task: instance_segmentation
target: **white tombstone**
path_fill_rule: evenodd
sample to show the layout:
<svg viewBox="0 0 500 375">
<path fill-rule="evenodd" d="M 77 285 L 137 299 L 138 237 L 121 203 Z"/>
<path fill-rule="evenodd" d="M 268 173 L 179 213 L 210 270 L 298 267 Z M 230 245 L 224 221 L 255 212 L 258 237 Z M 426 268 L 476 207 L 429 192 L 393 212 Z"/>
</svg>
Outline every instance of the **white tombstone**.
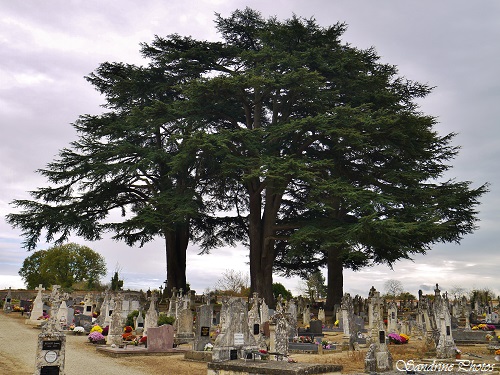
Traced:
<svg viewBox="0 0 500 375">
<path fill-rule="evenodd" d="M 319 308 L 318 315 L 318 320 L 323 321 L 321 322 L 325 323 L 326 318 L 324 309 L 323 308 Z"/>
<path fill-rule="evenodd" d="M 88 293 L 87 293 L 85 297 L 84 296 L 83 314 L 89 316 L 93 316 L 93 298 L 92 294 Z"/>
<path fill-rule="evenodd" d="M 61 328 L 62 328 L 68 325 L 68 308 L 65 300 L 63 299 L 58 310 L 57 316 L 57 320 L 60 324 Z"/>
<path fill-rule="evenodd" d="M 155 328 L 159 325 L 157 324 L 158 318 L 158 313 L 156 309 L 156 305 L 157 297 L 154 291 L 151 294 L 150 301 L 150 305 L 145 317 L 144 328 L 144 335 L 147 335 L 147 332 L 148 328 Z"/>
<path fill-rule="evenodd" d="M 41 283 L 39 286 L 34 289 L 38 291 L 37 296 L 33 302 L 33 306 L 31 312 L 29 321 L 33 323 L 39 323 L 38 318 L 42 316 L 43 314 L 43 308 L 42 291 L 46 289 L 44 288 L 43 287 Z"/>
<path fill-rule="evenodd" d="M 310 324 L 310 318 L 311 320 L 310 314 L 310 310 L 309 305 L 307 305 L 303 312 L 303 325 L 306 326 Z"/>
<path fill-rule="evenodd" d="M 388 311 L 387 318 L 387 331 L 390 333 L 396 333 L 398 332 L 397 323 L 397 307 L 396 305 L 392 300 L 389 304 L 387 311 Z"/>
</svg>

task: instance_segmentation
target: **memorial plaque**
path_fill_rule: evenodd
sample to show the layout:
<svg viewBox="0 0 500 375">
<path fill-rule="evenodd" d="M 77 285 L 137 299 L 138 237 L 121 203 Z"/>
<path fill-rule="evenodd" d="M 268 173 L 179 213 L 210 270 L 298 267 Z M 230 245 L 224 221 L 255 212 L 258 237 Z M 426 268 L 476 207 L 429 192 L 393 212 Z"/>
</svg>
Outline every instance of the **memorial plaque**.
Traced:
<svg viewBox="0 0 500 375">
<path fill-rule="evenodd" d="M 201 329 L 201 334 L 199 334 L 203 337 L 208 337 L 210 334 L 210 327 L 204 326 L 202 326 Z"/>
<path fill-rule="evenodd" d="M 40 370 L 40 375 L 59 375 L 60 370 L 59 366 L 42 366 Z"/>
<path fill-rule="evenodd" d="M 452 335 L 451 334 L 450 326 L 446 326 L 446 335 L 448 336 Z"/>
<path fill-rule="evenodd" d="M 238 358 L 237 350 L 235 349 L 231 350 L 230 351 L 230 360 L 237 360 Z"/>
<path fill-rule="evenodd" d="M 384 344 L 385 342 L 385 331 L 379 331 L 379 342 L 380 344 Z"/>
<path fill-rule="evenodd" d="M 256 335 L 260 333 L 260 325 L 258 324 L 254 324 L 253 327 L 253 334 Z"/>
<path fill-rule="evenodd" d="M 87 312 L 91 312 L 92 308 L 92 306 L 86 306 L 86 310 Z"/>
<path fill-rule="evenodd" d="M 234 344 L 235 346 L 244 345 L 244 337 L 243 333 L 235 333 L 234 336 Z"/>
<path fill-rule="evenodd" d="M 42 350 L 61 350 L 61 344 L 62 346 L 61 340 L 53 340 L 49 341 L 43 341 L 42 344 Z"/>
</svg>

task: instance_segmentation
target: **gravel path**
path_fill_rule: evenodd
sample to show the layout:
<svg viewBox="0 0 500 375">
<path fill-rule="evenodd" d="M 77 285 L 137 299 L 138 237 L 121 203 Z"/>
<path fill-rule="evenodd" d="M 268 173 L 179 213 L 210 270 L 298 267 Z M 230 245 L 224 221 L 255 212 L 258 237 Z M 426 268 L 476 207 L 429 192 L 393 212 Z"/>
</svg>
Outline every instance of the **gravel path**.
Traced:
<svg viewBox="0 0 500 375">
<path fill-rule="evenodd" d="M 35 361 L 38 336 L 40 330 L 24 324 L 24 319 L 8 317 L 2 312 L 0 315 L 0 374 L 19 375 L 32 375 L 35 369 Z M 80 375 L 83 373 L 98 373 L 108 375 L 149 375 L 151 372 L 146 372 L 130 366 L 123 358 L 121 359 L 112 358 L 97 352 L 91 344 L 87 344 L 85 337 L 79 336 L 67 335 L 66 342 L 66 352 L 65 371 L 66 375 Z"/>
</svg>

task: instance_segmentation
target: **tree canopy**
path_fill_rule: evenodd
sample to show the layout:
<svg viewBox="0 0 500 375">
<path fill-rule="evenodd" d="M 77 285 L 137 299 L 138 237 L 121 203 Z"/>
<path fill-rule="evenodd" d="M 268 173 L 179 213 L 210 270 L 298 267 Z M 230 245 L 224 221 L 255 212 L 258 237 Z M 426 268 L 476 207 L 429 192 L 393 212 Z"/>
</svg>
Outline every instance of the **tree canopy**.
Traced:
<svg viewBox="0 0 500 375">
<path fill-rule="evenodd" d="M 8 215 L 8 222 L 23 229 L 27 248 L 34 248 L 44 228 L 49 240 L 59 234 L 58 241 L 64 240 L 70 232 L 95 240 L 107 229 L 129 244 L 142 244 L 159 235 L 166 239 L 168 287 L 185 285 L 185 253 L 189 241 L 197 241 L 205 252 L 222 244 L 242 241 L 249 247 L 250 287 L 273 305 L 272 272 L 307 276 L 325 265 L 328 269 L 327 308 L 341 302 L 344 267 L 355 269 L 377 263 L 392 263 L 429 250 L 436 242 L 459 242 L 463 236 L 476 229 L 477 213 L 475 209 L 488 186 L 472 187 L 472 183 L 443 179 L 459 149 L 451 144 L 454 134 L 440 135 L 434 128 L 437 120 L 420 112 L 416 102 L 429 94 L 431 87 L 400 77 L 395 66 L 382 63 L 373 48 L 362 50 L 341 41 L 346 25 L 321 26 L 314 20 L 294 16 L 288 20 L 266 19 L 250 8 L 233 12 L 227 19 L 217 14 L 215 23 L 223 41 L 200 41 L 174 34 L 142 44 L 141 53 L 150 62 L 144 68 L 120 63 L 104 63 L 87 79 L 106 96 L 109 112 L 99 116 L 82 116 L 74 125 L 81 136 L 41 173 L 57 186 L 32 191 L 33 199 L 13 202 L 24 211 Z M 110 213 L 116 209 L 123 213 L 124 221 L 109 222 Z"/>
<path fill-rule="evenodd" d="M 52 247 L 46 250 L 40 250 L 35 252 L 25 259 L 21 268 L 18 273 L 23 279 L 28 289 L 33 289 L 41 284 L 47 287 L 54 285 L 60 285 L 65 288 L 70 288 L 77 283 L 85 282 L 88 289 L 94 289 L 100 285 L 100 278 L 106 275 L 106 266 L 104 258 L 99 254 L 88 247 L 72 243 Z"/>
</svg>

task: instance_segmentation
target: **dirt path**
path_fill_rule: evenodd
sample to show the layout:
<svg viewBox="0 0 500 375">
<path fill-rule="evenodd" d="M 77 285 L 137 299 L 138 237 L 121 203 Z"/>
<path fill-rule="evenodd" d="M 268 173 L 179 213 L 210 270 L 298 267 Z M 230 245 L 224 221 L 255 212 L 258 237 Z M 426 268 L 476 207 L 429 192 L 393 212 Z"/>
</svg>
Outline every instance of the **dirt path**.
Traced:
<svg viewBox="0 0 500 375">
<path fill-rule="evenodd" d="M 84 372 L 89 371 L 106 375 L 206 375 L 207 368 L 205 363 L 184 361 L 183 355 L 167 356 L 141 356 L 114 358 L 96 351 L 94 345 L 88 344 L 85 336 L 66 335 L 66 352 L 65 371 L 66 375 L 80 375 Z M 24 324 L 25 319 L 16 313 L 6 314 L 0 311 L 0 374 L 19 375 L 32 375 L 35 368 L 35 362 L 37 341 L 40 330 Z"/>
</svg>

